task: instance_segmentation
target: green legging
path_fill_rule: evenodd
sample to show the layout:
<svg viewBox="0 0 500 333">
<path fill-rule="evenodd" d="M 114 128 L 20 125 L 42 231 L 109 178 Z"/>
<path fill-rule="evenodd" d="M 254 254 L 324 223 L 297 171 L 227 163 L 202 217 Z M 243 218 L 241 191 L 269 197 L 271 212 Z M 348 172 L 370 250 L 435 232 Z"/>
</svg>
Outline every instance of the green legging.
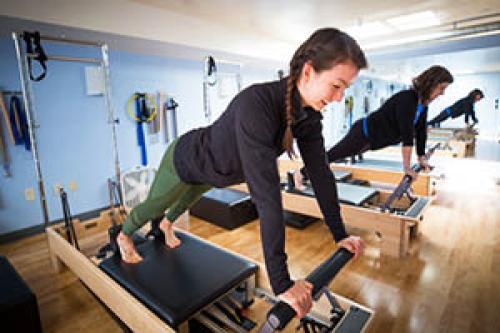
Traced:
<svg viewBox="0 0 500 333">
<path fill-rule="evenodd" d="M 122 227 L 123 234 L 130 236 L 137 230 L 149 221 L 159 219 L 165 216 L 170 222 L 174 222 L 177 218 L 199 200 L 202 195 L 212 187 L 208 185 L 193 185 L 182 182 L 176 172 L 173 160 L 175 148 L 177 140 L 174 140 L 170 145 L 164 155 L 146 200 L 134 207 L 124 223 Z M 166 209 L 170 210 L 165 214 Z"/>
</svg>

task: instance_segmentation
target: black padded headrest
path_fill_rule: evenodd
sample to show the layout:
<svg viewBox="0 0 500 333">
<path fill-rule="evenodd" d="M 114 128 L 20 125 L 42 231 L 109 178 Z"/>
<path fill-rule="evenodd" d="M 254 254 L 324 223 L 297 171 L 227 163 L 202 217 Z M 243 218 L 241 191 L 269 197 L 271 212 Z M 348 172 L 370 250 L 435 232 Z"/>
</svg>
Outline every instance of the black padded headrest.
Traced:
<svg viewBox="0 0 500 333">
<path fill-rule="evenodd" d="M 242 201 L 250 199 L 250 195 L 247 193 L 232 189 L 224 188 L 214 188 L 203 194 L 203 197 L 211 199 L 215 201 L 221 202 L 226 204 L 230 206 L 241 202 Z"/>
<path fill-rule="evenodd" d="M 401 171 L 402 169 L 402 161 L 390 160 L 372 159 L 368 158 L 364 158 L 364 159 L 355 163 L 354 166 L 359 166 L 368 168 L 372 168 L 385 170 L 396 171 Z"/>
<path fill-rule="evenodd" d="M 358 206 L 361 206 L 365 203 L 379 194 L 378 190 L 368 187 L 339 182 L 335 185 L 337 186 L 338 196 L 340 202 L 346 204 Z M 293 193 L 300 194 L 311 197 L 315 197 L 314 191 L 311 186 L 307 186 L 303 191 L 295 190 L 294 189 Z"/>
<path fill-rule="evenodd" d="M 348 171 L 342 170 L 336 170 L 333 172 L 335 177 L 336 181 L 345 181 L 350 178 L 352 177 L 352 173 Z"/>
<path fill-rule="evenodd" d="M 149 240 L 137 246 L 138 252 L 143 256 L 144 260 L 137 264 L 129 264 L 125 263 L 115 256 L 102 261 L 99 266 L 103 270 L 169 325 L 174 328 L 188 319 L 197 312 L 213 302 L 238 285 L 257 271 L 257 265 L 207 242 L 196 238 L 187 234 L 178 232 L 177 235 L 181 241 L 180 247 L 173 249 L 167 248 L 164 243 L 153 240 Z"/>
</svg>

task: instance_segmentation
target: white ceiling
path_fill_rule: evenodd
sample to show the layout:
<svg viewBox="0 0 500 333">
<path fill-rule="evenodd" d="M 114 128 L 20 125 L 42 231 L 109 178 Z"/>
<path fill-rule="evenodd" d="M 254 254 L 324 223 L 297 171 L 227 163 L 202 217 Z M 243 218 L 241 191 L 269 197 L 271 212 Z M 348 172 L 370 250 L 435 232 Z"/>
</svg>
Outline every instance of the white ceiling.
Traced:
<svg viewBox="0 0 500 333">
<path fill-rule="evenodd" d="M 371 61 L 369 68 L 365 74 L 384 79 L 410 83 L 410 79 L 430 66 L 435 64 L 444 66 L 450 70 L 454 76 L 496 72 L 500 73 L 500 47 L 494 47 L 456 52 L 452 54 L 448 53 L 444 53 L 399 59 Z"/>
<path fill-rule="evenodd" d="M 317 0 L 239 0 L 130 0 L 133 2 L 147 6 L 156 11 L 171 11 L 179 14 L 198 18 L 211 22 L 216 22 L 231 29 L 240 30 L 250 34 L 258 34 L 274 40 L 279 40 L 296 44 L 302 40 L 318 27 L 327 26 L 335 26 L 345 29 L 359 24 L 383 20 L 424 11 L 433 11 L 442 23 L 459 21 L 466 18 L 482 16 L 500 12 L 500 0 L 479 0 L 475 1 L 465 0 L 427 0 L 423 1 L 401 0 L 389 0 L 379 1 L 365 0 L 349 1 Z"/>
<path fill-rule="evenodd" d="M 285 64 L 298 44 L 318 27 L 333 26 L 345 29 L 361 24 L 385 20 L 403 15 L 430 10 L 439 18 L 441 25 L 431 31 L 439 31 L 469 24 L 460 21 L 474 17 L 485 17 L 470 23 L 474 25 L 484 23 L 500 25 L 500 0 L 435 0 L 413 1 L 409 0 L 349 1 L 319 0 L 177 0 L 89 0 L 82 1 L 60 0 L 18 0 L 0 2 L 0 15 L 69 27 L 137 40 L 146 40 L 195 49 L 202 49 L 253 58 L 264 59 L 273 64 Z M 437 61 L 444 62 L 451 61 L 450 66 L 463 67 L 461 63 L 466 63 L 470 71 L 498 71 L 500 67 L 500 54 L 498 46 L 500 42 L 500 29 L 493 31 L 481 37 L 466 38 L 456 41 L 445 40 L 378 49 L 366 48 L 376 42 L 429 33 L 431 29 L 422 29 L 412 32 L 399 33 L 369 38 L 358 37 L 360 43 L 367 51 L 375 74 L 383 76 L 394 69 L 396 61 L 386 54 L 398 54 L 398 61 L 406 58 L 404 68 L 414 68 Z M 452 57 L 443 54 L 451 51 L 460 51 Z"/>
</svg>

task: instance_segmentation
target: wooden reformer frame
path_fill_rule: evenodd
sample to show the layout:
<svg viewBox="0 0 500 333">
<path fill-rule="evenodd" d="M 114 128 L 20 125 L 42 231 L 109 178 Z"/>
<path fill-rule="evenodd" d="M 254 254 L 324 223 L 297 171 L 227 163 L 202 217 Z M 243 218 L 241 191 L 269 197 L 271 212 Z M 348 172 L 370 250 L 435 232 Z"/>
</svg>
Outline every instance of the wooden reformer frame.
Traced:
<svg viewBox="0 0 500 333">
<path fill-rule="evenodd" d="M 357 206 L 340 203 L 344 223 L 348 226 L 367 230 L 376 234 L 381 238 L 381 254 L 393 257 L 402 258 L 409 254 L 417 246 L 412 246 L 418 234 L 418 224 L 423 220 L 425 211 L 432 201 L 431 197 L 416 196 L 417 200 L 413 204 L 406 196 L 393 204 L 394 207 L 406 211 L 415 210 L 416 212 L 410 216 L 402 214 L 387 212 L 382 212 L 380 208 L 387 199 L 391 193 L 387 191 L 379 190 L 379 194 L 375 197 L 371 199 L 363 206 Z M 293 193 L 282 192 L 283 209 L 290 211 L 322 219 L 323 216 L 315 198 Z M 300 163 L 295 161 L 283 160 L 279 160 L 279 166 L 280 174 L 285 175 L 292 163 Z M 248 192 L 248 188 L 245 183 L 230 187 L 241 191 Z"/>
<path fill-rule="evenodd" d="M 333 163 L 329 165 L 334 172 L 337 170 L 350 172 L 352 179 L 357 180 L 386 184 L 393 186 L 397 186 L 405 174 L 401 171 L 365 166 L 361 164 L 347 164 Z M 417 195 L 426 196 L 430 196 L 436 194 L 436 189 L 437 177 L 429 173 L 420 173 L 418 178 L 412 185 L 413 193 Z M 280 160 L 280 172 L 287 170 L 291 170 L 302 165 L 302 162 L 287 160 Z"/>
<path fill-rule="evenodd" d="M 100 301 L 133 331 L 138 332 L 177 332 L 171 327 L 97 266 L 101 261 L 94 256 L 87 256 L 86 254 L 97 252 L 98 247 L 104 245 L 107 241 L 107 231 L 111 224 L 108 212 L 103 212 L 99 218 L 81 222 L 73 219 L 73 223 L 80 247 L 80 251 L 70 244 L 65 235 L 63 223 L 48 227 L 46 231 L 51 261 L 55 271 L 59 273 L 67 266 L 92 292 Z M 245 296 L 253 298 L 258 279 L 258 273 L 245 280 L 246 285 L 251 292 Z M 187 320 L 179 326 L 178 332 L 189 332 Z M 260 267 L 257 262 L 225 248 L 224 250 L 255 263 Z M 190 233 L 192 237 L 200 238 Z"/>
</svg>

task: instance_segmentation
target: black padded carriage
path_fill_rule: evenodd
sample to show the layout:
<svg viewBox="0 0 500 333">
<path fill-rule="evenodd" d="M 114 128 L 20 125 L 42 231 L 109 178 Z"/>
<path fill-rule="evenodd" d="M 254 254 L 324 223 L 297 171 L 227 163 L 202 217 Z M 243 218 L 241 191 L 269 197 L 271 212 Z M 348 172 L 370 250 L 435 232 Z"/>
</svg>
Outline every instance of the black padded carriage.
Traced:
<svg viewBox="0 0 500 333">
<path fill-rule="evenodd" d="M 198 312 L 241 284 L 257 272 L 257 265 L 238 256 L 197 238 L 184 233 L 177 233 L 182 245 L 175 249 L 167 248 L 163 242 L 156 240 L 148 240 L 136 247 L 145 260 L 137 264 L 125 264 L 117 255 L 104 260 L 98 266 L 170 326 L 176 328 Z"/>
</svg>

